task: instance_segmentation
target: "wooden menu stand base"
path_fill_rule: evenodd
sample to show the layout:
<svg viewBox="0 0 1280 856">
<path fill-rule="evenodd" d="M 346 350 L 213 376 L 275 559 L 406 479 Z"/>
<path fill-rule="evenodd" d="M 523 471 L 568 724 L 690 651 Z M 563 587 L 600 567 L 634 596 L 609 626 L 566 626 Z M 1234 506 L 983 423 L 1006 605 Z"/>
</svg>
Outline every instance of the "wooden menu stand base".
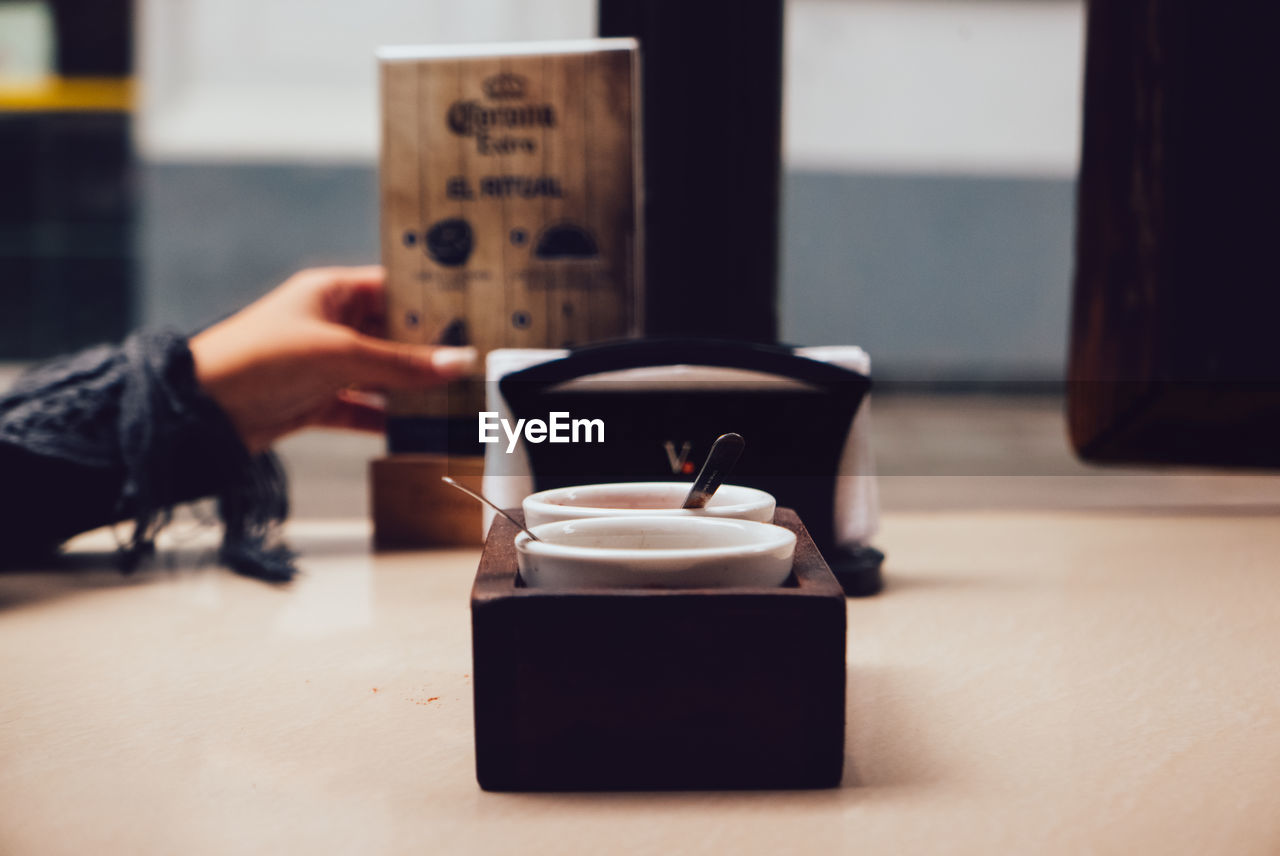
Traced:
<svg viewBox="0 0 1280 856">
<path fill-rule="evenodd" d="M 375 459 L 370 464 L 371 511 L 374 527 L 374 545 L 376 549 L 394 549 L 439 546 L 477 546 L 483 543 L 482 506 L 440 480 L 446 474 L 475 491 L 480 492 L 484 457 L 431 454 L 398 454 Z"/>
</svg>

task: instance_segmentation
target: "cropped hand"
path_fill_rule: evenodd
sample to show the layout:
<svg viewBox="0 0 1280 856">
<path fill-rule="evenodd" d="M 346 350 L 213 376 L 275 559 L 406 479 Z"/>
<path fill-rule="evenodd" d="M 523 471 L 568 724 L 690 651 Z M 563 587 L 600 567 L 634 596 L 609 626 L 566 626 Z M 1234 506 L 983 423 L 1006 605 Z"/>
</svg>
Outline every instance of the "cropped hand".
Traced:
<svg viewBox="0 0 1280 856">
<path fill-rule="evenodd" d="M 245 309 L 194 336 L 190 342 L 198 382 L 226 413 L 250 453 L 262 452 L 280 437 L 309 425 L 379 431 L 384 425 L 384 412 L 357 389 L 413 389 L 437 385 L 466 375 L 476 362 L 476 349 L 416 345 L 386 341 L 385 272 L 380 266 L 308 269 L 298 273 Z"/>
</svg>

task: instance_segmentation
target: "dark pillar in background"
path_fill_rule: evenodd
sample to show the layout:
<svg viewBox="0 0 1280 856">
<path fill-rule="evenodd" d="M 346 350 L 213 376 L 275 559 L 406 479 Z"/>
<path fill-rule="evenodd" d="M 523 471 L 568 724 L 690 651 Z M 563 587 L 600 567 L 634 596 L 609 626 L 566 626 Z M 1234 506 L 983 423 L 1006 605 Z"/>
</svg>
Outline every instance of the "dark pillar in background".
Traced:
<svg viewBox="0 0 1280 856">
<path fill-rule="evenodd" d="M 1255 4 L 1209 0 L 1093 0 L 1088 6 L 1083 142 L 1078 192 L 1075 291 L 1068 407 L 1072 440 L 1080 455 L 1094 461 L 1280 467 L 1280 272 L 1275 251 L 1280 224 L 1280 122 L 1274 106 L 1280 87 L 1280 59 L 1266 14 Z"/>
<path fill-rule="evenodd" d="M 783 1 L 775 0 L 599 0 L 599 35 L 639 37 L 642 52 L 645 213 L 645 335 L 685 335 L 773 342 L 777 334 L 777 289 L 781 140 Z"/>
</svg>

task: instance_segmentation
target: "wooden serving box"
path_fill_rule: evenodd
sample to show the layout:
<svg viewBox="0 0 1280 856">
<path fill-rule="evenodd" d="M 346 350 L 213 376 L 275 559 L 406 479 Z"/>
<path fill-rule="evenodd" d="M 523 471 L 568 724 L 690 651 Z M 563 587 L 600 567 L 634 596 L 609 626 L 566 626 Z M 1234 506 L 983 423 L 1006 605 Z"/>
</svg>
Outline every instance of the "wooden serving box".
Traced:
<svg viewBox="0 0 1280 856">
<path fill-rule="evenodd" d="M 846 601 L 842 590 L 794 511 L 779 508 L 774 522 L 795 531 L 798 538 L 792 578 L 776 588 L 553 590 L 525 588 L 518 574 L 512 523 L 496 518 L 486 543 L 471 596 L 476 760 L 479 786 L 492 791 L 818 788 L 840 784 L 844 752 Z"/>
</svg>

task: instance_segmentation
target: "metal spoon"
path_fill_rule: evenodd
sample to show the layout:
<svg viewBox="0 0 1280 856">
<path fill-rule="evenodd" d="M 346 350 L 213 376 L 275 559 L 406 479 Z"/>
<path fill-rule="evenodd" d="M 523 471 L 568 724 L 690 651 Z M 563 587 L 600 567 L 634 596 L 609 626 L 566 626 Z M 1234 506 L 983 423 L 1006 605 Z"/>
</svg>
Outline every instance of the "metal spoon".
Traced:
<svg viewBox="0 0 1280 856">
<path fill-rule="evenodd" d="M 705 507 L 737 461 L 745 447 L 745 441 L 742 436 L 736 433 L 728 433 L 722 435 L 715 441 L 682 506 L 686 509 L 696 509 Z"/>
<path fill-rule="evenodd" d="M 448 476 L 442 476 L 442 481 L 456 488 L 477 500 L 488 505 L 495 511 L 527 534 L 533 541 L 542 541 L 536 536 L 530 530 L 493 502 L 482 495 L 469 489 Z"/>
</svg>

